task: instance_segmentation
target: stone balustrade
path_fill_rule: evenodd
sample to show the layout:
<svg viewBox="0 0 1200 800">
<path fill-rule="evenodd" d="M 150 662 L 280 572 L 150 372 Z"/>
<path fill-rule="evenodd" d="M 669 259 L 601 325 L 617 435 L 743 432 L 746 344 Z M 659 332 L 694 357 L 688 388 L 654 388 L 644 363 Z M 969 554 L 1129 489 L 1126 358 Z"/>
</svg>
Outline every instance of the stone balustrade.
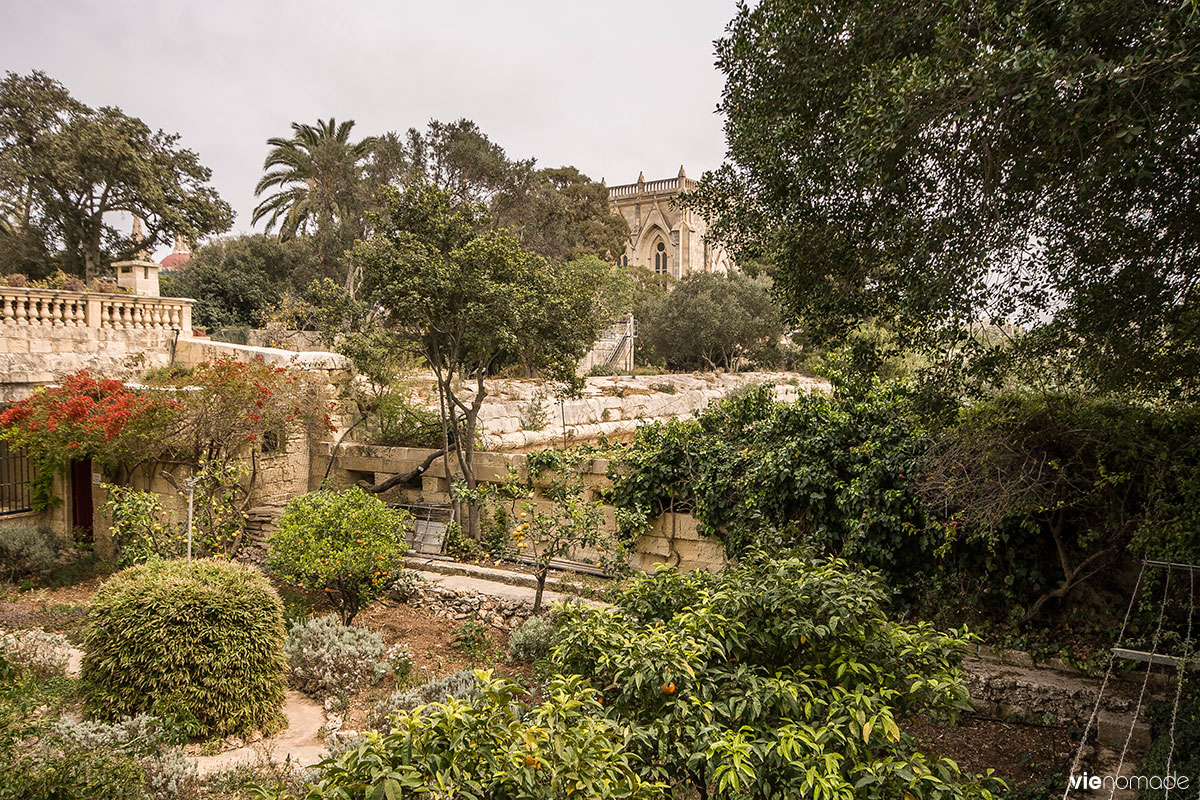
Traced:
<svg viewBox="0 0 1200 800">
<path fill-rule="evenodd" d="M 153 330 L 178 330 L 183 336 L 190 335 L 193 300 L 180 298 L 142 297 L 131 295 L 8 287 L 0 287 L 0 325 Z"/>
<path fill-rule="evenodd" d="M 607 188 L 609 200 L 641 194 L 651 194 L 668 192 L 673 193 L 693 190 L 698 186 L 698 182 L 687 178 L 670 178 L 659 180 L 611 186 Z"/>
</svg>

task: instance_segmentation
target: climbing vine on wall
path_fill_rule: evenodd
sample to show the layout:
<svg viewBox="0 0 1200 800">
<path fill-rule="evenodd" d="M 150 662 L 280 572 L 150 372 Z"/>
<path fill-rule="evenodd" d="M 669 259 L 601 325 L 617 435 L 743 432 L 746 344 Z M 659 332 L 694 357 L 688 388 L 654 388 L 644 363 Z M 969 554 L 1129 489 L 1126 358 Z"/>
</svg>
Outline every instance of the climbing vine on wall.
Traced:
<svg viewBox="0 0 1200 800">
<path fill-rule="evenodd" d="M 832 395 L 812 394 L 790 404 L 775 403 L 770 386 L 754 387 L 713 405 L 695 420 L 676 420 L 644 426 L 610 471 L 619 525 L 630 534 L 644 529 L 661 513 L 671 511 L 693 513 L 699 521 L 702 533 L 720 538 L 732 557 L 758 547 L 789 546 L 804 543 L 892 571 L 931 549 L 922 508 L 915 494 L 915 474 L 925 431 L 910 403 L 905 385 L 861 380 L 840 382 Z"/>
</svg>

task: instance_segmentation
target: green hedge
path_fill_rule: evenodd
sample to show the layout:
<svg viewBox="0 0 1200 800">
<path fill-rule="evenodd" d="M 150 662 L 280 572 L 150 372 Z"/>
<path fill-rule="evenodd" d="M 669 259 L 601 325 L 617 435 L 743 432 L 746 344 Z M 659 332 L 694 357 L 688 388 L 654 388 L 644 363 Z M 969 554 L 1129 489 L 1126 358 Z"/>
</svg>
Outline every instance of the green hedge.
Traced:
<svg viewBox="0 0 1200 800">
<path fill-rule="evenodd" d="M 257 729 L 268 731 L 280 726 L 285 689 L 284 623 L 281 599 L 262 574 L 248 566 L 216 560 L 196 560 L 189 564 L 183 561 L 155 561 L 125 569 L 105 583 L 92 601 L 80 684 L 88 712 L 106 720 L 145 712 L 176 719 L 202 737 L 242 735 Z"/>
</svg>

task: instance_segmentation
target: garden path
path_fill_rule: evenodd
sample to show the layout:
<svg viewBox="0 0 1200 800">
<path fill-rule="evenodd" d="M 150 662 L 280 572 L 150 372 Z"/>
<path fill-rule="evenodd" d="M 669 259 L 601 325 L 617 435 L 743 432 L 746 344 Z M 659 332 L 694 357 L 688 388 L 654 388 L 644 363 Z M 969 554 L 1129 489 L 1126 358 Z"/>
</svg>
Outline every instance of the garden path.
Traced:
<svg viewBox="0 0 1200 800">
<path fill-rule="evenodd" d="M 318 734 L 325 722 L 323 706 L 297 691 L 288 690 L 284 710 L 288 723 L 286 728 L 273 736 L 239 748 L 209 756 L 200 756 L 193 759 L 201 776 L 211 773 L 230 769 L 239 764 L 256 763 L 261 759 L 270 759 L 279 763 L 289 759 L 293 766 L 311 766 L 322 760 L 326 753 L 326 745 Z"/>
</svg>

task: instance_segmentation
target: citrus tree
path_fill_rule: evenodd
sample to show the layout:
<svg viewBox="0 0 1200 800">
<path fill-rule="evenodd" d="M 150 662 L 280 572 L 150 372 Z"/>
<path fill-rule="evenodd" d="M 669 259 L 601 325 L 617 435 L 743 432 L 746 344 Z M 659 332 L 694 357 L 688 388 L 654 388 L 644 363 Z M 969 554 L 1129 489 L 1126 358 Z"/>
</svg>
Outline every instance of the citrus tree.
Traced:
<svg viewBox="0 0 1200 800">
<path fill-rule="evenodd" d="M 644 763 L 643 777 L 696 791 L 700 797 L 735 798 L 825 797 L 863 800 L 991 798 L 1002 785 L 991 777 L 965 777 L 952 761 L 923 756 L 900 724 L 915 714 L 953 715 L 970 707 L 960 674 L 966 631 L 945 636 L 925 624 L 900 625 L 885 616 L 886 587 L 872 574 L 855 570 L 842 560 L 816 561 L 793 555 L 770 558 L 757 553 L 721 575 L 661 570 L 626 587 L 615 608 L 564 607 L 549 662 L 561 672 L 583 675 L 602 696 L 610 717 L 628 727 L 629 747 Z"/>
<path fill-rule="evenodd" d="M 496 515 L 509 525 L 511 537 L 518 550 L 529 555 L 537 582 L 533 611 L 535 615 L 541 611 L 543 595 L 552 560 L 569 556 L 576 548 L 595 545 L 604 550 L 618 550 L 613 536 L 604 531 L 603 503 L 598 500 L 589 500 L 579 469 L 582 456 L 575 452 L 550 450 L 528 455 L 524 476 L 513 470 L 499 494 L 501 498 L 509 498 L 512 514 Z M 549 473 L 550 483 L 539 490 L 534 487 L 534 478 Z M 539 493 L 544 503 L 536 500 Z"/>
<path fill-rule="evenodd" d="M 410 515 L 392 508 L 356 486 L 343 492 L 319 490 L 294 499 L 284 508 L 276 530 L 268 539 L 270 569 L 285 580 L 303 588 L 325 592 L 344 625 L 349 625 L 360 610 L 394 584 L 403 571 L 403 557 L 406 551 L 405 529 Z"/>
<path fill-rule="evenodd" d="M 640 777 L 637 758 L 625 748 L 625 733 L 620 723 L 604 714 L 600 693 L 576 676 L 554 678 L 544 689 L 541 703 L 530 705 L 521 700 L 527 696 L 525 688 L 504 679 L 493 679 L 490 672 L 478 671 L 479 693 L 466 701 L 452 698 L 393 716 L 388 736 L 369 733 L 364 743 L 320 764 L 321 778 L 309 788 L 308 800 L 354 797 L 409 798 L 437 796 L 476 800 L 518 798 L 555 800 L 570 797 L 646 800 L 665 797 L 662 787 Z"/>
</svg>

